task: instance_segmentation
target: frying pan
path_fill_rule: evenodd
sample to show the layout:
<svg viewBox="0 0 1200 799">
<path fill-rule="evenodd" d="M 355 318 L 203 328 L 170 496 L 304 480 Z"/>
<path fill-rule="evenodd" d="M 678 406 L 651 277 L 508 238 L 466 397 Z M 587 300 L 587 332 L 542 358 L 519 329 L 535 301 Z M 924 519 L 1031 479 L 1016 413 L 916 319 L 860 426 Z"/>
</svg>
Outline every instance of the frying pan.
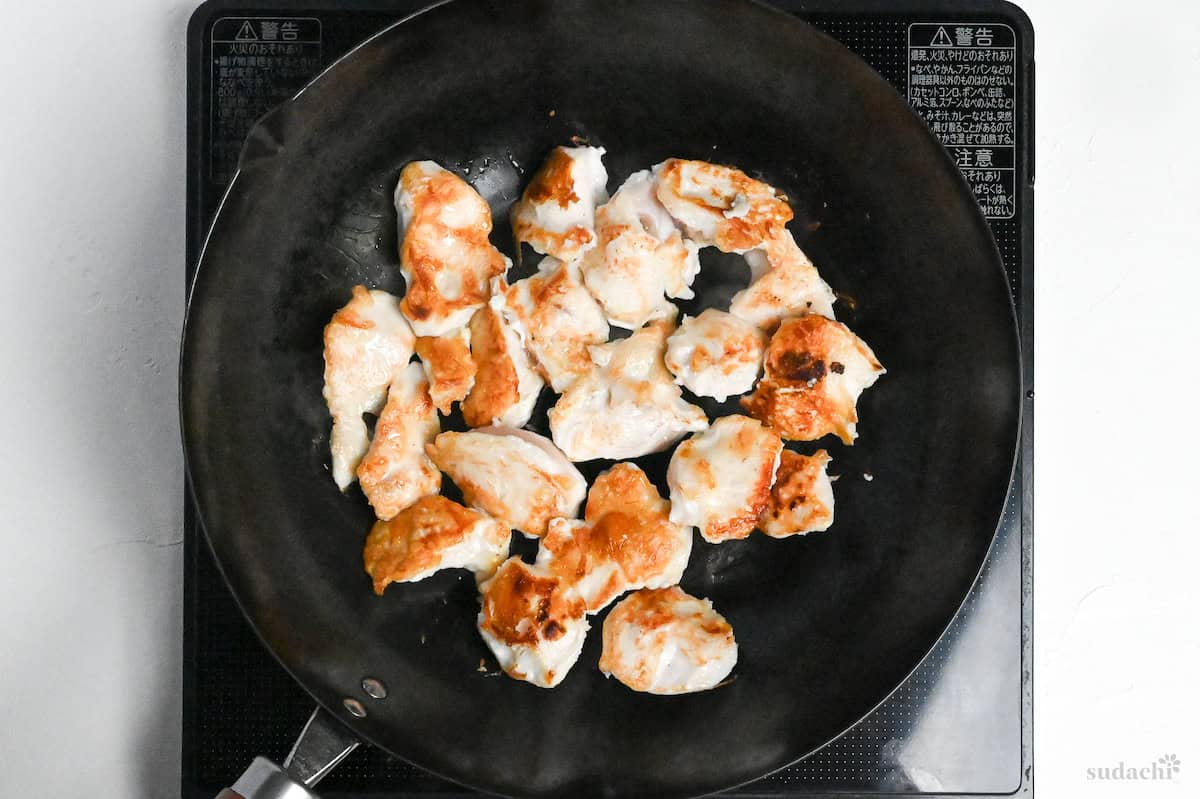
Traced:
<svg viewBox="0 0 1200 799">
<path fill-rule="evenodd" d="M 182 421 L 190 483 L 211 548 L 234 595 L 265 644 L 323 709 L 314 719 L 330 756 L 362 739 L 448 779 L 486 791 L 520 795 L 686 796 L 732 787 L 785 766 L 835 738 L 888 696 L 938 640 L 968 592 L 989 549 L 1008 489 L 1017 441 L 1021 382 L 1014 311 L 997 251 L 969 190 L 938 143 L 891 88 L 851 52 L 788 14 L 738 0 L 455 0 L 398 23 L 359 46 L 254 128 L 208 237 L 190 297 L 182 356 Z M 428 157 L 462 173 L 492 205 L 497 247 L 515 256 L 506 224 L 510 205 L 549 148 L 575 138 L 606 147 L 611 190 L 628 174 L 674 155 L 735 164 L 785 191 L 795 209 L 794 234 L 843 300 L 838 315 L 871 344 L 889 371 L 860 401 L 860 440 L 853 448 L 827 442 L 836 475 L 837 520 L 830 532 L 779 541 L 760 536 L 712 547 L 698 540 L 682 586 L 713 601 L 735 628 L 741 654 L 733 682 L 710 692 L 669 698 L 633 693 L 598 672 L 598 630 L 562 686 L 548 691 L 498 675 L 473 625 L 479 602 L 469 574 L 451 571 L 373 596 L 360 552 L 373 515 L 357 489 L 341 495 L 328 472 L 329 416 L 322 400 L 321 329 L 358 282 L 402 294 L 391 193 L 404 163 Z M 724 304 L 750 277 L 743 260 L 705 250 L 689 313 Z M 322 756 L 299 752 L 290 769 L 310 784 L 324 767 L 295 765 Z M 664 490 L 665 453 L 638 460 Z M 711 418 L 736 411 L 736 404 L 701 401 Z M 596 461 L 582 466 L 589 480 L 610 464 Z M 543 434 L 547 391 L 532 426 Z M 241 780 L 244 793 L 270 778 Z"/>
</svg>

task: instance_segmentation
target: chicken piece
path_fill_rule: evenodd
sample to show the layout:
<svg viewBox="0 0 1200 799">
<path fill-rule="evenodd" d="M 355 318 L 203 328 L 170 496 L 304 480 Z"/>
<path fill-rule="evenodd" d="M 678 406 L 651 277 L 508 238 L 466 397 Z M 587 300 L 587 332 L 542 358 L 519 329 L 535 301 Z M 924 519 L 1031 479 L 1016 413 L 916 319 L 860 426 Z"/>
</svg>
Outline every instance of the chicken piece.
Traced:
<svg viewBox="0 0 1200 799">
<path fill-rule="evenodd" d="M 443 414 L 449 415 L 454 402 L 461 402 L 475 385 L 476 367 L 470 348 L 470 332 L 468 328 L 461 328 L 443 336 L 417 338 L 415 349 L 430 385 L 429 391 L 435 407 Z"/>
<path fill-rule="evenodd" d="M 707 426 L 707 418 L 703 410 L 683 400 L 681 389 L 675 385 L 663 362 L 666 340 L 674 328 L 670 320 L 660 320 L 636 331 L 627 338 L 590 348 L 595 368 L 575 381 L 549 411 L 548 418 L 554 441 L 571 460 L 576 462 L 604 458 L 621 460 L 663 450 L 689 432 L 701 430 Z"/>
<path fill-rule="evenodd" d="M 704 691 L 718 686 L 732 671 L 737 661 L 737 646 L 732 627 L 712 606 L 711 601 L 690 596 L 677 586 L 662 589 L 637 591 L 619 602 L 605 620 L 603 626 L 603 649 L 598 668 L 607 676 L 611 676 L 635 691 L 667 695 Z"/>
<path fill-rule="evenodd" d="M 734 415 L 715 420 L 709 429 L 688 439 L 677 448 L 670 461 L 667 477 L 671 492 L 671 522 L 698 527 L 705 540 L 714 543 L 748 537 L 770 500 L 770 492 L 779 463 L 782 443 L 778 435 L 757 421 L 744 416 Z"/>
<path fill-rule="evenodd" d="M 566 261 L 572 261 L 595 245 L 594 221 L 595 209 L 607 199 L 607 173 L 602 161 L 605 149 L 583 146 L 570 148 L 555 147 L 532 179 L 512 211 L 513 234 L 516 241 L 529 243 L 536 251 Z"/>
<path fill-rule="evenodd" d="M 583 520 L 553 519 L 540 544 L 536 564 L 568 581 L 583 597 L 589 613 L 596 613 L 626 591 L 645 587 L 660 588 L 676 584 L 686 568 L 692 548 L 691 529 L 669 521 L 669 506 L 639 467 L 631 463 L 620 463 L 597 477 L 590 490 Z"/>
<path fill-rule="evenodd" d="M 388 520 L 423 496 L 438 493 L 441 485 L 441 474 L 424 452 L 425 445 L 433 441 L 440 431 L 439 419 L 429 393 L 429 385 L 419 364 L 409 363 L 394 380 L 389 389 L 387 402 L 376 423 L 373 440 L 357 471 L 360 486 L 379 519 Z"/>
<path fill-rule="evenodd" d="M 759 374 L 766 338 L 755 326 L 727 313 L 709 307 L 696 318 L 685 317 L 681 325 L 668 339 L 665 364 L 675 377 L 675 381 L 699 396 L 708 396 L 723 402 L 728 396 L 746 393 L 752 388 Z"/>
<path fill-rule="evenodd" d="M 382 595 L 386 587 L 393 582 L 416 582 L 442 569 L 463 568 L 472 571 L 480 583 L 492 576 L 508 555 L 511 532 L 499 522 L 477 511 L 466 508 L 440 495 L 429 495 L 421 498 L 389 520 L 376 522 L 368 536 L 363 553 L 365 571 L 371 576 L 376 594 Z"/>
<path fill-rule="evenodd" d="M 761 248 L 746 253 L 745 257 L 751 268 L 751 284 L 733 297 L 730 307 L 730 313 L 751 323 L 768 332 L 774 330 L 783 318 L 808 313 L 834 318 L 833 303 L 836 295 L 821 277 L 817 269 L 798 246 L 790 232 L 784 231 Z"/>
<path fill-rule="evenodd" d="M 588 346 L 605 342 L 609 333 L 609 326 L 601 308 L 581 282 L 578 265 L 547 257 L 541 263 L 537 274 L 514 283 L 503 296 L 503 316 L 514 329 L 536 361 L 541 373 L 556 392 L 561 393 L 580 375 L 590 371 L 593 365 L 588 350 Z"/>
<path fill-rule="evenodd" d="M 502 305 L 502 295 L 506 288 L 501 285 L 494 300 L 475 314 L 470 324 L 471 348 L 477 369 L 473 387 L 461 406 L 465 421 L 472 427 L 495 425 L 521 427 L 529 421 L 544 382 L 535 370 L 517 332 L 504 318 L 499 309 Z"/>
<path fill-rule="evenodd" d="M 827 530 L 833 522 L 834 502 L 832 483 L 826 471 L 831 458 L 825 450 L 818 450 L 813 456 L 807 456 L 784 449 L 769 503 L 759 518 L 758 529 L 769 536 L 776 538 Z"/>
<path fill-rule="evenodd" d="M 492 279 L 505 274 L 511 262 L 489 242 L 492 220 L 489 206 L 468 183 L 431 161 L 410 162 L 403 170 L 394 197 L 399 219 L 400 265 L 408 288 L 400 307 L 418 336 L 442 336 L 466 325 L 476 311 L 484 305 L 490 296 Z"/>
<path fill-rule="evenodd" d="M 672 158 L 656 166 L 654 172 L 657 179 L 656 196 L 671 216 L 682 225 L 689 238 L 704 246 L 715 246 L 723 252 L 743 253 L 761 246 L 784 230 L 793 215 L 787 199 L 766 183 L 753 179 L 736 168 L 699 161 Z"/>
<path fill-rule="evenodd" d="M 504 562 L 494 576 L 481 586 L 481 609 L 477 621 L 480 634 L 502 668 L 509 676 L 546 688 L 557 686 L 579 658 L 589 628 L 584 601 L 570 584 L 538 567 L 526 564 L 517 556 Z"/>
<path fill-rule="evenodd" d="M 333 426 L 330 438 L 333 477 L 339 488 L 345 490 L 355 478 L 355 471 L 369 447 L 368 429 L 362 417 L 364 413 L 378 413 L 386 399 L 389 386 L 411 358 L 414 344 L 413 333 L 399 310 L 396 298 L 383 291 L 368 291 L 364 286 L 355 286 L 350 302 L 336 313 L 324 330 L 324 397 L 333 418 Z"/>
<path fill-rule="evenodd" d="M 819 315 L 808 315 L 784 321 L 772 337 L 764 357 L 764 374 L 753 394 L 740 400 L 742 407 L 751 415 L 767 423 L 786 440 L 816 440 L 830 433 L 837 435 L 845 444 L 851 445 L 857 436 L 856 423 L 858 419 L 856 403 L 862 391 L 871 386 L 885 370 L 867 345 L 844 325 Z"/>
<path fill-rule="evenodd" d="M 694 295 L 690 287 L 700 269 L 697 244 L 683 239 L 672 218 L 654 196 L 655 182 L 651 173 L 647 170 L 633 174 L 596 214 L 597 247 L 584 256 L 581 266 L 584 283 L 603 308 L 611 324 L 628 329 L 637 329 L 648 321 L 674 316 L 674 307 L 664 296 L 691 300 Z"/>
<path fill-rule="evenodd" d="M 550 520 L 558 517 L 575 518 L 586 495 L 587 485 L 583 476 L 549 440 L 529 431 L 498 427 L 492 427 L 466 432 L 447 432 L 438 436 L 426 450 L 436 465 L 448 474 L 461 491 L 467 503 L 486 512 L 530 537 L 544 536 Z"/>
</svg>

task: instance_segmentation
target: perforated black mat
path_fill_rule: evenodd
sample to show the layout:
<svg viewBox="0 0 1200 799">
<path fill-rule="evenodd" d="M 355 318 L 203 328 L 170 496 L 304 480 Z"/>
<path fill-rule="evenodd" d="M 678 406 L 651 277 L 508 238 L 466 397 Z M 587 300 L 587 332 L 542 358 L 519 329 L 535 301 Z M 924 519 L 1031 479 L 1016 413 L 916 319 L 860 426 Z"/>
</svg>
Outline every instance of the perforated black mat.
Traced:
<svg viewBox="0 0 1200 799">
<path fill-rule="evenodd" d="M 747 797 L 850 795 L 1005 795 L 1031 793 L 1032 388 L 1026 399 L 1021 462 L 997 540 L 979 580 L 948 632 L 925 661 L 891 697 L 840 738 L 799 763 L 730 794 Z M 976 190 L 1003 256 L 1021 323 L 1023 358 L 1029 386 L 1032 373 L 1033 42 L 1030 24 L 1016 8 L 1000 2 L 905 3 L 869 1 L 777 2 L 853 49 L 904 94 L 943 140 Z M 245 131 L 262 112 L 295 92 L 322 67 L 379 28 L 425 5 L 418 0 L 336 3 L 285 0 L 265 3 L 209 2 L 196 11 L 188 31 L 189 172 L 188 275 L 190 279 L 206 227 L 232 171 Z M 182 796 L 207 798 L 234 779 L 256 754 L 281 759 L 313 708 L 310 700 L 260 645 L 226 589 L 189 509 L 186 518 L 184 685 Z M 461 790 L 374 749 L 357 750 L 320 785 L 324 797 L 466 796 Z"/>
</svg>

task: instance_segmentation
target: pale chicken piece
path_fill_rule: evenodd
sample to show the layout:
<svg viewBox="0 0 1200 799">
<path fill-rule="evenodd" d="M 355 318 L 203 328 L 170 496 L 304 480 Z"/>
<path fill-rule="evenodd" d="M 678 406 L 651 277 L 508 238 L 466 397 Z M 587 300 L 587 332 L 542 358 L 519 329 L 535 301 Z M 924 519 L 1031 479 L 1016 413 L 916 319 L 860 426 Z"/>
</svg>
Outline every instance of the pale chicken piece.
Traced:
<svg viewBox="0 0 1200 799">
<path fill-rule="evenodd" d="M 589 613 L 596 613 L 626 591 L 645 587 L 659 588 L 677 584 L 687 565 L 692 546 L 691 529 L 669 521 L 669 505 L 637 465 L 621 462 L 597 477 L 589 492 L 583 521 L 554 518 L 540 544 L 536 564 L 568 581 L 583 597 Z"/>
<path fill-rule="evenodd" d="M 537 372 L 517 332 L 500 311 L 506 286 L 498 282 L 496 296 L 472 318 L 470 326 L 471 349 L 477 369 L 473 387 L 461 406 L 465 421 L 472 427 L 496 425 L 520 427 L 528 422 L 545 381 Z"/>
<path fill-rule="evenodd" d="M 491 212 L 483 198 L 464 180 L 431 161 L 410 162 L 402 171 L 394 197 L 399 219 L 400 265 L 408 288 L 400 307 L 418 336 L 441 336 L 465 326 L 474 314 L 490 297 L 492 279 L 505 274 L 511 262 L 488 241 L 492 226 Z"/>
<path fill-rule="evenodd" d="M 666 340 L 674 328 L 672 320 L 660 320 L 636 331 L 628 338 L 593 347 L 591 351 L 596 368 L 576 380 L 547 413 L 554 443 L 574 462 L 603 458 L 621 460 L 663 450 L 688 433 L 704 429 L 708 420 L 702 409 L 686 402 L 663 362 Z"/>
<path fill-rule="evenodd" d="M 447 432 L 440 435 L 426 449 L 433 462 L 451 478 L 461 491 L 466 502 L 533 538 L 544 535 L 551 518 L 575 518 L 586 495 L 587 485 L 583 476 L 567 458 L 547 439 L 529 431 L 497 427 L 463 432 Z"/>
<path fill-rule="evenodd" d="M 751 284 L 733 297 L 730 307 L 730 313 L 768 331 L 774 330 L 783 318 L 810 313 L 834 319 L 834 292 L 822 278 L 817 269 L 799 247 L 790 232 L 784 231 L 760 248 L 746 253 L 745 257 L 751 268 Z"/>
<path fill-rule="evenodd" d="M 602 159 L 605 151 L 602 147 L 555 147 L 532 179 L 512 211 L 512 224 L 515 241 L 528 243 L 538 252 L 566 261 L 573 261 L 595 245 L 594 219 L 596 207 L 607 200 L 606 188 L 608 177 Z"/>
<path fill-rule="evenodd" d="M 750 415 L 767 423 L 784 439 L 811 441 L 832 433 L 846 444 L 852 444 L 857 436 L 857 401 L 863 390 L 871 386 L 885 370 L 869 347 L 843 324 L 819 315 L 808 315 L 785 320 L 774 334 L 764 355 L 764 373 L 753 394 L 741 400 L 741 405 Z"/>
<path fill-rule="evenodd" d="M 477 368 L 470 349 L 470 330 L 466 327 L 444 335 L 433 337 L 421 337 L 416 340 L 415 349 L 430 385 L 430 394 L 436 408 L 443 414 L 450 414 L 454 402 L 460 402 L 468 395 L 475 383 Z"/>
<path fill-rule="evenodd" d="M 379 519 L 388 520 L 423 496 L 438 493 L 441 485 L 441 474 L 423 450 L 440 432 L 439 419 L 429 393 L 429 384 L 419 363 L 409 363 L 393 380 L 389 389 L 387 402 L 376 423 L 373 440 L 357 471 L 360 486 Z"/>
<path fill-rule="evenodd" d="M 598 668 L 607 676 L 611 676 L 635 691 L 667 695 L 704 691 L 718 686 L 732 671 L 737 661 L 738 650 L 732 627 L 713 607 L 710 600 L 693 597 L 676 586 L 663 589 L 638 591 L 618 602 L 603 623 L 603 649 Z"/>
<path fill-rule="evenodd" d="M 376 594 L 382 595 L 386 587 L 393 582 L 416 582 L 442 569 L 461 568 L 472 571 L 480 583 L 492 576 L 508 555 L 511 533 L 504 525 L 482 513 L 464 507 L 440 495 L 432 495 L 421 498 L 389 520 L 376 522 L 368 536 L 363 553 L 365 571 L 371 576 Z"/>
<path fill-rule="evenodd" d="M 714 246 L 724 252 L 743 253 L 761 246 L 782 232 L 794 215 L 786 199 L 767 183 L 751 178 L 739 169 L 702 161 L 671 158 L 655 167 L 657 198 L 676 221 L 682 225 L 689 238 L 704 246 Z"/>
<path fill-rule="evenodd" d="M 676 449 L 668 467 L 667 478 L 671 493 L 671 522 L 698 527 L 705 541 L 713 543 L 748 537 L 770 501 L 770 494 L 783 446 L 779 436 L 756 420 L 744 416 L 734 415 L 719 418 L 704 432 L 691 437 Z"/>
<path fill-rule="evenodd" d="M 649 321 L 674 316 L 674 306 L 665 297 L 689 299 L 695 296 L 690 287 L 699 271 L 698 245 L 683 238 L 672 217 L 655 197 L 655 180 L 649 170 L 632 174 L 596 215 L 597 247 L 587 253 L 580 264 L 584 283 L 603 308 L 611 324 L 628 329 L 636 329 Z"/>
<path fill-rule="evenodd" d="M 536 566 L 530 566 L 516 556 L 504 562 L 494 576 L 481 586 L 481 609 L 476 623 L 483 639 L 497 660 L 502 670 L 510 676 L 547 689 L 558 685 L 579 658 L 589 627 L 584 600 L 567 581 Z"/>
<path fill-rule="evenodd" d="M 577 263 L 567 263 L 548 256 L 541 263 L 537 274 L 516 282 L 504 293 L 502 311 L 506 321 L 514 328 L 555 392 L 561 393 L 578 377 L 593 368 L 588 346 L 606 342 L 610 329 L 601 307 L 582 284 Z"/>
<path fill-rule="evenodd" d="M 827 530 L 833 522 L 834 498 L 832 483 L 826 470 L 831 458 L 825 450 L 818 450 L 813 456 L 807 456 L 784 449 L 769 503 L 758 520 L 758 529 L 770 537 L 779 538 Z"/>
<path fill-rule="evenodd" d="M 665 363 L 677 382 L 699 396 L 708 396 L 723 402 L 728 396 L 746 393 L 752 388 L 759 374 L 766 338 L 755 326 L 728 313 L 710 308 L 694 318 L 685 317 L 681 325 L 668 339 Z"/>
<path fill-rule="evenodd" d="M 412 357 L 414 342 L 413 333 L 398 307 L 396 298 L 384 291 L 368 291 L 364 286 L 354 286 L 351 302 L 336 312 L 324 331 L 324 397 L 333 418 L 333 426 L 330 438 L 333 477 L 339 488 L 345 490 L 355 478 L 355 472 L 370 445 L 368 430 L 362 417 L 364 413 L 378 413 L 386 401 L 389 386 Z"/>
</svg>

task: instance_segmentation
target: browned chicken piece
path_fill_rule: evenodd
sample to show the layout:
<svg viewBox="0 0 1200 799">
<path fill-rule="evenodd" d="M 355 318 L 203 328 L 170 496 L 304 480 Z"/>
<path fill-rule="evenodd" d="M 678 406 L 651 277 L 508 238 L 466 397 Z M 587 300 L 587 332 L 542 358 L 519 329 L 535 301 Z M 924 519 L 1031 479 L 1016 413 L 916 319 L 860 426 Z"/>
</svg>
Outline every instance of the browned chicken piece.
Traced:
<svg viewBox="0 0 1200 799">
<path fill-rule="evenodd" d="M 680 223 L 693 241 L 705 246 L 714 246 L 724 252 L 743 253 L 759 247 L 782 232 L 794 215 L 786 199 L 768 184 L 754 179 L 735 168 L 702 161 L 671 158 L 655 167 L 654 172 L 658 182 L 657 197 L 670 214 Z"/>
<path fill-rule="evenodd" d="M 680 694 L 713 689 L 722 683 L 736 665 L 738 650 L 732 627 L 713 607 L 711 601 L 690 596 L 677 586 L 656 590 L 640 590 L 623 599 L 610 612 L 603 625 L 603 649 L 599 669 L 633 690 L 655 694 Z"/>
<path fill-rule="evenodd" d="M 776 538 L 827 530 L 833 522 L 834 500 L 832 484 L 826 469 L 831 459 L 826 450 L 818 450 L 813 456 L 807 456 L 784 449 L 771 496 L 770 502 L 758 521 L 758 529 L 769 536 Z"/>
<path fill-rule="evenodd" d="M 586 495 L 587 485 L 585 478 L 566 457 L 547 439 L 527 430 L 495 427 L 461 432 L 445 432 L 426 448 L 431 458 L 457 485 L 467 503 L 492 515 L 528 536 L 537 537 L 544 535 L 551 519 L 562 517 L 574 518 Z"/>
<path fill-rule="evenodd" d="M 766 340 L 764 333 L 750 323 L 728 313 L 709 307 L 697 317 L 684 317 L 682 324 L 668 339 L 664 362 L 679 384 L 700 396 L 708 396 L 723 402 L 728 396 L 743 394 L 752 388 L 760 372 Z"/>
<path fill-rule="evenodd" d="M 474 313 L 486 303 L 491 294 L 491 279 L 505 274 L 511 262 L 488 241 L 493 224 L 489 206 L 470 184 L 431 161 L 410 162 L 403 170 L 394 197 L 399 217 L 400 265 L 408 288 L 400 307 L 418 336 L 440 336 L 464 327 Z"/>
<path fill-rule="evenodd" d="M 818 314 L 834 319 L 834 292 L 820 275 L 816 267 L 796 243 L 791 233 L 786 230 L 760 248 L 746 253 L 745 258 L 751 269 L 751 284 L 733 297 L 730 306 L 730 313 L 766 331 L 773 331 L 784 318 L 805 314 Z"/>
<path fill-rule="evenodd" d="M 466 508 L 440 495 L 423 497 L 388 521 L 377 521 L 368 536 L 364 549 L 364 567 L 372 579 L 376 594 L 382 594 L 387 586 L 394 582 L 415 582 L 446 568 L 463 568 L 472 571 L 480 582 L 491 577 L 507 556 L 511 533 L 503 524 L 480 512 Z"/>
<path fill-rule="evenodd" d="M 541 374 L 556 392 L 561 393 L 578 377 L 594 367 L 589 351 L 590 346 L 603 343 L 608 339 L 609 327 L 602 309 L 581 281 L 578 265 L 547 256 L 541 263 L 537 273 L 513 284 L 502 296 L 502 312 L 506 321 L 514 327 L 534 359 Z"/>
<path fill-rule="evenodd" d="M 429 394 L 429 385 L 419 364 L 411 363 L 393 381 L 389 390 L 387 403 L 377 421 L 373 440 L 357 471 L 360 486 L 379 519 L 388 520 L 422 496 L 438 493 L 441 485 L 441 473 L 423 450 L 440 432 L 439 420 Z"/>
<path fill-rule="evenodd" d="M 818 315 L 807 315 L 784 321 L 772 337 L 764 357 L 764 374 L 753 394 L 740 400 L 742 407 L 753 416 L 768 424 L 787 440 L 816 440 L 828 434 L 835 434 L 846 444 L 852 444 L 857 436 L 857 400 L 863 390 L 872 385 L 885 371 L 869 347 L 843 324 Z"/>
<path fill-rule="evenodd" d="M 607 173 L 602 162 L 604 148 L 583 147 L 554 147 L 542 166 L 534 175 L 519 201 L 513 206 L 512 217 L 514 237 L 518 243 L 527 242 L 538 252 L 570 262 L 595 245 L 594 216 L 596 207 L 606 200 Z"/>
<path fill-rule="evenodd" d="M 415 349 L 429 381 L 431 397 L 436 408 L 443 414 L 450 414 L 453 403 L 462 401 L 474 387 L 476 376 L 476 365 L 470 349 L 470 329 L 463 328 L 445 335 L 436 337 L 422 337 L 417 339 Z"/>
<path fill-rule="evenodd" d="M 461 406 L 465 421 L 472 427 L 499 425 L 522 428 L 529 420 L 544 382 L 535 370 L 528 354 L 515 330 L 495 307 L 489 305 L 479 309 L 470 324 L 471 348 L 477 369 L 473 387 Z M 496 291 L 501 294 L 507 289 L 501 285 Z"/>
<path fill-rule="evenodd" d="M 696 526 L 706 541 L 713 543 L 748 537 L 768 503 L 783 445 L 778 435 L 758 421 L 742 415 L 732 415 L 716 419 L 708 429 L 691 437 L 677 448 L 669 464 L 667 478 L 671 493 L 671 519 L 674 523 Z"/>
<path fill-rule="evenodd" d="M 495 576 L 481 586 L 481 609 L 476 621 L 480 634 L 504 671 L 510 676 L 544 688 L 553 687 L 561 682 L 579 657 L 589 628 L 584 601 L 568 582 L 538 567 L 526 564 L 517 556 L 503 562 Z"/>
<path fill-rule="evenodd" d="M 616 460 L 636 457 L 666 449 L 689 432 L 703 429 L 707 424 L 707 417 L 702 409 L 685 401 L 681 390 L 673 381 L 663 362 L 667 338 L 674 330 L 674 321 L 663 319 L 637 330 L 629 337 L 590 348 L 595 368 L 573 381 L 547 415 L 555 444 L 574 462 L 605 458 Z"/>
<path fill-rule="evenodd" d="M 655 197 L 656 182 L 649 169 L 632 174 L 618 189 L 611 199 L 595 212 L 597 245 L 580 260 L 581 274 L 586 287 L 599 303 L 611 324 L 634 331 L 651 320 L 675 317 L 675 307 L 667 298 L 692 299 L 694 295 L 691 285 L 699 271 L 698 244 L 684 239 L 673 218 Z"/>
<path fill-rule="evenodd" d="M 355 286 L 349 303 L 336 312 L 324 331 L 324 397 L 333 419 L 330 443 L 333 476 L 339 488 L 345 490 L 355 478 L 355 471 L 369 447 L 368 429 L 363 419 L 363 413 L 378 413 L 385 403 L 389 386 L 410 360 L 413 350 L 413 333 L 399 310 L 395 297 L 382 291 L 368 291 L 364 286 Z"/>
<path fill-rule="evenodd" d="M 584 520 L 554 519 L 541 542 L 536 563 L 570 582 L 583 597 L 590 613 L 598 612 L 626 591 L 645 587 L 658 588 L 674 585 L 681 578 L 691 553 L 692 535 L 690 527 L 673 524 L 669 519 L 670 506 L 637 465 L 621 462 L 597 477 L 589 491 Z"/>
</svg>

